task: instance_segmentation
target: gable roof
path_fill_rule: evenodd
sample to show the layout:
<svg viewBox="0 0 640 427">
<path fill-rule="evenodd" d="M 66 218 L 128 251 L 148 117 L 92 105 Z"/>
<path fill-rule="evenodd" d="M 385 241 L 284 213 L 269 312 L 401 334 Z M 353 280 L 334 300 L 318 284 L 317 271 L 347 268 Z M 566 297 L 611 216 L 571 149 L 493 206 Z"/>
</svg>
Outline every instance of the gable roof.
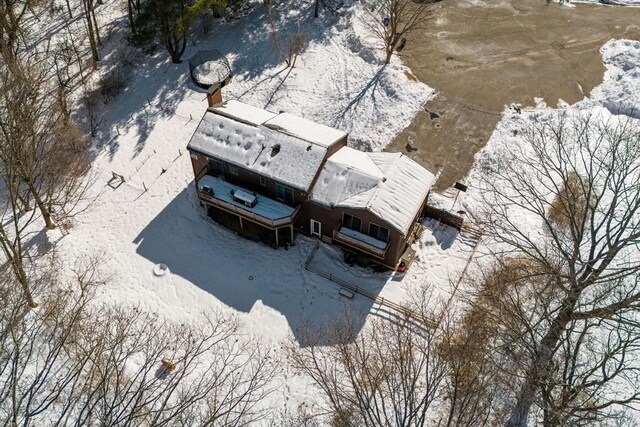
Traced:
<svg viewBox="0 0 640 427">
<path fill-rule="evenodd" d="M 287 113 L 281 113 L 263 123 L 268 127 L 305 140 L 328 148 L 346 136 L 346 132 L 333 128 Z"/>
<path fill-rule="evenodd" d="M 229 118 L 255 126 L 261 125 L 267 121 L 277 116 L 275 113 L 234 100 L 231 100 L 215 106 L 209 109 L 211 111 Z"/>
<path fill-rule="evenodd" d="M 188 144 L 188 149 L 216 158 L 303 191 L 308 191 L 327 153 L 327 149 L 338 141 L 328 142 L 339 134 L 345 136 L 344 132 L 320 125 L 310 126 L 306 134 L 301 119 L 292 120 L 293 124 L 289 125 L 290 118 L 294 117 L 285 113 L 277 114 L 236 101 L 228 101 L 208 109 Z"/>
<path fill-rule="evenodd" d="M 344 146 L 327 160 L 313 188 L 310 199 L 320 204 L 330 207 L 340 207 L 358 209 L 366 209 L 406 236 L 413 222 L 434 182 L 435 175 L 401 153 L 366 153 Z"/>
</svg>

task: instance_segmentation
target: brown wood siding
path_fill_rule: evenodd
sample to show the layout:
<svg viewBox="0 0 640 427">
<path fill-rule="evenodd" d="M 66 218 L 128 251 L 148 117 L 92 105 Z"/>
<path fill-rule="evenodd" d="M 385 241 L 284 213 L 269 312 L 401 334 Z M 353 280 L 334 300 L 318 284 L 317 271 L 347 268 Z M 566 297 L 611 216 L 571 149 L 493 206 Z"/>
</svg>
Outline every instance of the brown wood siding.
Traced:
<svg viewBox="0 0 640 427">
<path fill-rule="evenodd" d="M 306 234 L 310 233 L 310 220 L 313 219 L 322 223 L 322 236 L 333 237 L 333 232 L 341 222 L 344 214 L 345 213 L 361 218 L 362 224 L 361 232 L 367 235 L 370 223 L 374 223 L 389 229 L 390 244 L 384 260 L 385 265 L 392 268 L 397 264 L 407 244 L 407 237 L 401 235 L 401 233 L 387 224 L 378 217 L 369 211 L 365 210 L 338 208 L 331 209 L 313 202 L 307 202 L 303 207 L 296 222 L 296 227 L 302 229 Z"/>
<path fill-rule="evenodd" d="M 362 222 L 362 233 L 367 234 L 371 223 L 387 228 L 389 232 L 390 243 L 383 262 L 388 267 L 393 268 L 397 265 L 409 242 L 410 234 L 414 225 L 422 215 L 426 198 L 423 202 L 422 207 L 417 213 L 409 230 L 409 236 L 405 236 L 368 210 L 340 208 L 331 209 L 322 205 L 308 201 L 306 192 L 284 185 L 293 190 L 294 200 L 294 206 L 302 205 L 294 225 L 297 230 L 306 234 L 310 234 L 310 220 L 314 219 L 322 224 L 322 235 L 333 238 L 333 232 L 341 224 L 344 213 L 360 218 Z M 230 173 L 229 164 L 219 159 L 194 152 L 191 160 L 196 180 L 208 171 L 208 160 L 220 160 L 224 165 L 224 177 L 229 182 L 276 200 L 276 182 L 265 177 L 267 186 L 260 185 L 260 175 L 239 167 L 237 176 Z M 341 148 L 347 145 L 347 136 L 331 146 L 311 185 L 312 188 L 327 158 Z M 379 262 L 379 259 L 371 258 Z"/>
<path fill-rule="evenodd" d="M 341 139 L 339 140 L 329 147 L 328 146 L 326 157 L 325 155 L 325 160 L 340 149 L 341 148 L 347 146 L 348 139 L 348 135 L 346 135 Z"/>
<path fill-rule="evenodd" d="M 190 156 L 193 170 L 197 182 L 200 177 L 206 174 L 208 162 L 208 158 L 202 154 L 194 152 L 190 152 Z"/>
<path fill-rule="evenodd" d="M 260 175 L 237 166 L 238 175 L 231 174 L 230 169 L 230 164 L 219 159 L 196 152 L 192 152 L 192 163 L 194 171 L 194 175 L 199 178 L 198 173 L 204 169 L 206 174 L 209 160 L 214 161 L 221 161 L 224 165 L 224 179 L 229 182 L 270 198 L 276 200 L 276 182 L 270 179 L 265 177 L 266 183 L 266 187 L 260 184 Z M 280 184 L 293 190 L 293 205 L 297 206 L 303 203 L 306 198 L 306 192 L 294 188 L 285 184 Z M 193 159 L 193 155 L 197 156 L 197 160 Z"/>
</svg>

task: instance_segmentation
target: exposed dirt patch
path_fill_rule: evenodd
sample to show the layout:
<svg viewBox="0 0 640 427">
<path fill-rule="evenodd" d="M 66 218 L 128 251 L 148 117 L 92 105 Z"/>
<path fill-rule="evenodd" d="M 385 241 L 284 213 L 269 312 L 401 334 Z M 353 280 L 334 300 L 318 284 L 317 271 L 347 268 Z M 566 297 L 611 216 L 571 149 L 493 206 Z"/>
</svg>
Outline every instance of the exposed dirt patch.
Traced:
<svg viewBox="0 0 640 427">
<path fill-rule="evenodd" d="M 419 79 L 414 75 L 411 72 L 407 71 L 406 70 L 405 75 L 409 80 L 414 81 L 419 81 Z"/>
<path fill-rule="evenodd" d="M 444 188 L 463 178 L 472 166 L 475 153 L 486 144 L 505 106 L 515 103 L 533 106 L 535 97 L 543 98 L 551 106 L 555 106 L 559 99 L 573 103 L 588 95 L 602 80 L 604 68 L 599 50 L 602 45 L 612 38 L 640 39 L 640 9 L 579 5 L 571 8 L 545 4 L 544 0 L 447 0 L 434 6 L 434 18 L 428 29 L 410 38 L 404 51 L 404 59 L 416 77 L 435 89 L 439 94 L 425 105 L 425 111 L 418 114 L 411 124 L 386 150 L 409 152 L 412 157 L 432 171 L 443 170 L 438 187 Z"/>
</svg>

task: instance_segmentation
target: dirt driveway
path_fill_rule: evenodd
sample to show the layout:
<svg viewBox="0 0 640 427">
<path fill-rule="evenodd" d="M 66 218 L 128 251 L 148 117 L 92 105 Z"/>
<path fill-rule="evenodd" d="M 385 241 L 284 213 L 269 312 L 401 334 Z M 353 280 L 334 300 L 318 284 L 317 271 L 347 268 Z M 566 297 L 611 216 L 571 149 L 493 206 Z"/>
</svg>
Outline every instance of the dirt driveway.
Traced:
<svg viewBox="0 0 640 427">
<path fill-rule="evenodd" d="M 572 103 L 581 99 L 602 81 L 604 70 L 599 49 L 607 41 L 613 38 L 640 39 L 640 8 L 626 8 L 580 5 L 571 8 L 545 4 L 545 0 L 445 0 L 435 6 L 434 17 L 428 29 L 412 36 L 404 53 L 404 59 L 417 78 L 436 89 L 438 95 L 427 103 L 424 111 L 419 113 L 412 123 L 386 150 L 406 153 L 431 170 L 443 170 L 438 187 L 442 189 L 463 178 L 472 166 L 474 155 L 488 140 L 505 106 L 514 103 L 533 106 L 535 97 L 544 98 L 548 105 L 555 106 L 559 99 Z"/>
</svg>

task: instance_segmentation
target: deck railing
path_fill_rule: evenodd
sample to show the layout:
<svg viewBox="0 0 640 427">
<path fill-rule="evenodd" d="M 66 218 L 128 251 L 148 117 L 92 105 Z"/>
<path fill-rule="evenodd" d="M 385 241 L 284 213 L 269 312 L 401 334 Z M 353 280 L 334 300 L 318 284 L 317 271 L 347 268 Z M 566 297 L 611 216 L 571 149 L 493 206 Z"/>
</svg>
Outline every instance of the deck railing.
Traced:
<svg viewBox="0 0 640 427">
<path fill-rule="evenodd" d="M 377 258 L 384 259 L 390 245 L 390 239 L 386 244 L 385 248 L 379 248 L 353 237 L 344 234 L 340 232 L 342 225 L 341 221 L 333 232 L 333 239 L 343 244 L 366 253 L 373 256 Z"/>
<path fill-rule="evenodd" d="M 223 201 L 212 196 L 207 192 L 200 190 L 198 192 L 200 200 L 205 203 L 225 211 L 239 216 L 243 218 L 268 227 L 273 229 L 285 226 L 291 225 L 300 210 L 300 206 L 296 207 L 293 212 L 289 217 L 273 220 L 262 216 L 233 204 Z"/>
</svg>

